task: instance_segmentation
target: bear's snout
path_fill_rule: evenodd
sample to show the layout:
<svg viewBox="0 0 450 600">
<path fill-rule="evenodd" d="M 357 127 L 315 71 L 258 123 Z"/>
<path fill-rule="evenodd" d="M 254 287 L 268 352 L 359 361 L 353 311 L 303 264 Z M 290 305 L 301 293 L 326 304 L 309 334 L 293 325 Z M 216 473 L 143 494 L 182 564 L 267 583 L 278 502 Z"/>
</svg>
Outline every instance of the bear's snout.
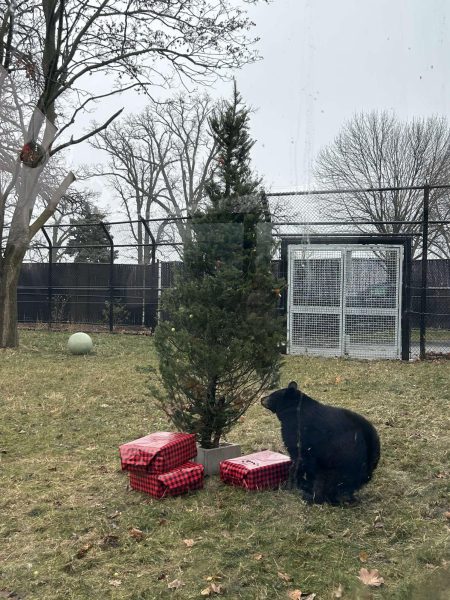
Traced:
<svg viewBox="0 0 450 600">
<path fill-rule="evenodd" d="M 261 405 L 272 412 L 275 412 L 274 408 L 275 406 L 274 399 L 272 394 L 268 394 L 270 395 L 264 396 L 261 399 Z"/>
</svg>

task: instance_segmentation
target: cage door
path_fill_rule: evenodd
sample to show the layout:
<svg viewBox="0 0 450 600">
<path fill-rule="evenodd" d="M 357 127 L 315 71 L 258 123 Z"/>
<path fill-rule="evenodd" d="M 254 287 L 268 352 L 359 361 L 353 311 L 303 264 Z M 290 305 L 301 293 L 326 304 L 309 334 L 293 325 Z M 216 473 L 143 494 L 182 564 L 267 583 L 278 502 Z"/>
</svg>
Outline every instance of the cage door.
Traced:
<svg viewBox="0 0 450 600">
<path fill-rule="evenodd" d="M 288 353 L 293 354 L 308 354 L 324 356 L 345 356 L 357 358 L 401 358 L 401 300 L 403 247 L 381 244 L 369 245 L 342 244 L 330 245 L 289 245 L 288 259 L 289 263 L 288 324 Z"/>
<path fill-rule="evenodd" d="M 308 245 L 296 245 L 289 248 L 289 290 L 288 313 L 288 353 L 293 354 L 308 354 L 328 356 L 341 356 L 343 351 L 343 324 L 342 313 L 343 291 L 343 260 L 344 254 L 342 249 L 333 249 Z"/>
<path fill-rule="evenodd" d="M 343 305 L 344 355 L 357 358 L 401 358 L 401 311 L 402 267 L 403 247 L 380 245 L 363 248 L 359 247 L 353 248 L 347 246 L 344 268 L 344 301 Z"/>
</svg>

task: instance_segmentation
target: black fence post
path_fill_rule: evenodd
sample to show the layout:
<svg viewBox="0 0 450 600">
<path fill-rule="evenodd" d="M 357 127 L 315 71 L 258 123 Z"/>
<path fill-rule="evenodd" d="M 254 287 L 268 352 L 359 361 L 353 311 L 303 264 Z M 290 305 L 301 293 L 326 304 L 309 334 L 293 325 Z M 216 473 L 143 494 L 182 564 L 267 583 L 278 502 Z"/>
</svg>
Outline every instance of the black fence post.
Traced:
<svg viewBox="0 0 450 600">
<path fill-rule="evenodd" d="M 428 261 L 428 242 L 429 220 L 429 201 L 430 187 L 427 183 L 424 187 L 423 206 L 422 229 L 422 252 L 421 275 L 421 287 L 420 320 L 420 360 L 424 360 L 426 356 L 426 328 L 427 306 L 427 283 Z"/>
<path fill-rule="evenodd" d="M 44 225 L 41 230 L 48 244 L 48 325 L 50 329 L 52 326 L 53 297 L 53 245 L 49 236 L 46 231 Z"/>
<path fill-rule="evenodd" d="M 104 222 L 100 222 L 104 232 L 110 244 L 110 259 L 109 266 L 110 264 L 109 277 L 109 331 L 113 333 L 114 325 L 114 261 L 114 244 L 113 239 L 109 232 L 107 227 Z"/>
<path fill-rule="evenodd" d="M 156 259 L 156 241 L 154 236 L 150 229 L 147 221 L 140 215 L 139 219 L 143 226 L 148 236 L 151 241 L 151 282 L 153 285 L 154 279 L 154 271 Z M 147 295 L 147 291 L 145 274 L 145 270 L 148 266 L 144 264 L 143 266 L 144 272 L 143 290 L 144 316 L 144 326 L 150 327 L 149 316 L 148 318 Z M 144 254 L 145 257 L 145 251 Z"/>
</svg>

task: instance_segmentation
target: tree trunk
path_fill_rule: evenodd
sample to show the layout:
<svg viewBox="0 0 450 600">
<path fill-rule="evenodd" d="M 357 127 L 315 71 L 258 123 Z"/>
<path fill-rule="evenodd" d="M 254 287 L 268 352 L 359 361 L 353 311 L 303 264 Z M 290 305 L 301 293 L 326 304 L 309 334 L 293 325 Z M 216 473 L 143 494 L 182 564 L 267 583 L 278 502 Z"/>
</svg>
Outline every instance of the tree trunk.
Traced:
<svg viewBox="0 0 450 600">
<path fill-rule="evenodd" d="M 0 348 L 13 348 L 18 346 L 17 317 L 17 288 L 22 262 L 26 251 L 25 247 L 6 247 L 5 256 L 2 265 L 0 276 Z"/>
</svg>

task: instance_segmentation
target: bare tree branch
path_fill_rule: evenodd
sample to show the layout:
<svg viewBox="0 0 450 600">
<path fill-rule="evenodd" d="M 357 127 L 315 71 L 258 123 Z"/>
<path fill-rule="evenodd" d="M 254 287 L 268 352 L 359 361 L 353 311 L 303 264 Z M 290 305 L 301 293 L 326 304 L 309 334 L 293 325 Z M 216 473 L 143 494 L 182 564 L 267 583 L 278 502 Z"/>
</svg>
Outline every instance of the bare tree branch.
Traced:
<svg viewBox="0 0 450 600">
<path fill-rule="evenodd" d="M 416 119 L 410 122 L 401 122 L 392 114 L 386 112 L 355 115 L 344 127 L 333 143 L 320 152 L 316 162 L 315 173 L 320 185 L 338 189 L 407 186 L 421 186 L 427 183 L 438 185 L 450 182 L 450 129 L 446 120 L 436 116 L 425 119 Z M 423 208 L 423 191 L 411 189 L 383 192 L 357 192 L 329 197 L 326 212 L 330 217 L 351 222 L 373 220 L 375 230 L 381 233 L 417 232 L 420 225 L 387 224 L 383 221 L 421 221 Z M 450 204 L 448 190 L 434 189 L 430 197 L 430 215 L 442 214 L 442 207 Z M 438 248 L 441 256 L 450 256 L 450 247 L 443 242 L 442 229 L 434 226 L 430 228 L 429 249 Z M 414 243 L 414 254 L 420 256 L 420 238 L 416 235 Z M 357 230 L 364 231 L 360 226 L 354 225 Z"/>
<path fill-rule="evenodd" d="M 48 220 L 52 217 L 57 207 L 59 202 L 66 192 L 69 187 L 75 180 L 75 175 L 71 172 L 69 172 L 59 186 L 54 192 L 45 209 L 29 227 L 29 235 L 31 240 L 34 236 Z"/>
<path fill-rule="evenodd" d="M 58 146 L 50 152 L 50 156 L 51 156 L 70 146 L 75 145 L 87 140 L 92 137 L 104 130 L 123 112 L 123 108 L 122 108 L 111 116 L 108 120 L 85 135 L 77 139 L 73 139 L 73 137 L 67 142 Z"/>
</svg>

